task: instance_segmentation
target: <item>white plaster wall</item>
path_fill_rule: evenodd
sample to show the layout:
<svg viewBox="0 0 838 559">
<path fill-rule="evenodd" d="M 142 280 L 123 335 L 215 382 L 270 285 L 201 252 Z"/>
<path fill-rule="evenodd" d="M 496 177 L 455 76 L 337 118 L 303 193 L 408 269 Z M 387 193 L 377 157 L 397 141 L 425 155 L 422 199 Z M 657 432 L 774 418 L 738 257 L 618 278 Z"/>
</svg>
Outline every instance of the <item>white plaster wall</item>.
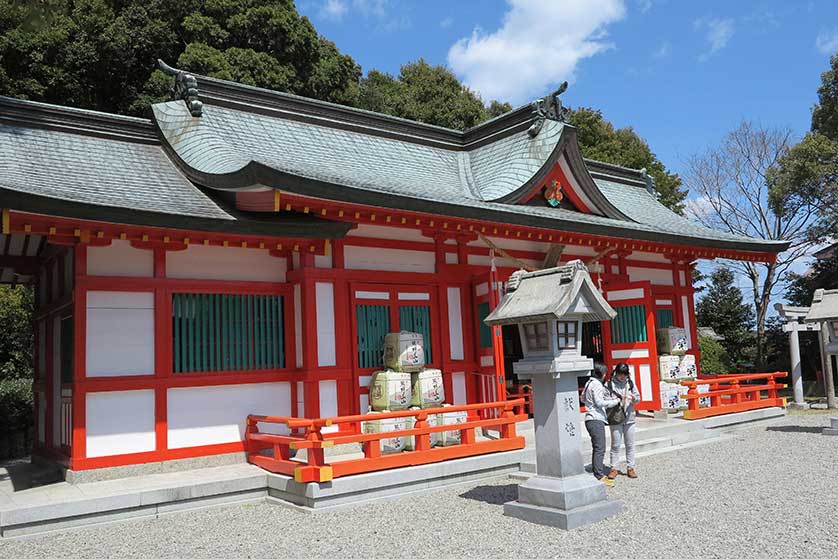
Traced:
<svg viewBox="0 0 838 559">
<path fill-rule="evenodd" d="M 651 376 L 651 367 L 647 364 L 640 364 L 639 367 L 641 394 L 641 401 L 651 401 L 654 399 L 653 392 L 656 388 L 652 385 Z"/>
<path fill-rule="evenodd" d="M 133 390 L 129 391 L 87 393 L 85 405 L 86 417 L 86 443 L 87 457 L 107 456 L 151 451 L 155 450 L 155 411 L 153 390 Z"/>
<path fill-rule="evenodd" d="M 318 365 L 322 367 L 336 365 L 336 343 L 334 301 L 334 287 L 332 283 L 326 282 L 318 282 L 315 284 L 316 304 L 317 347 Z"/>
<path fill-rule="evenodd" d="M 430 252 L 383 248 L 352 246 L 344 246 L 344 264 L 346 269 L 367 270 L 374 270 L 433 273 L 435 269 L 435 252 Z"/>
<path fill-rule="evenodd" d="M 496 254 L 495 263 L 496 267 L 509 267 L 516 268 L 520 267 L 519 260 L 529 266 L 536 269 L 540 269 L 542 262 L 538 260 L 527 259 L 511 260 L 503 258 Z M 468 255 L 468 265 L 485 266 L 487 267 L 491 265 L 491 257 L 488 255 L 477 255 L 472 254 Z"/>
<path fill-rule="evenodd" d="M 682 314 L 684 318 L 684 326 L 686 335 L 687 343 L 689 347 L 694 349 L 696 347 L 693 345 L 692 334 L 692 323 L 690 314 L 689 309 L 689 302 L 687 296 L 681 296 Z"/>
<path fill-rule="evenodd" d="M 621 290 L 609 291 L 606 292 L 606 300 L 610 302 L 614 302 L 623 300 L 640 299 L 644 297 L 644 291 L 641 287 Z"/>
<path fill-rule="evenodd" d="M 337 384 L 337 380 L 321 380 L 319 384 L 320 410 L 320 417 L 326 418 L 338 416 L 338 405 Z"/>
<path fill-rule="evenodd" d="M 91 291 L 87 293 L 86 373 L 88 377 L 139 375 L 154 375 L 154 293 L 112 292 Z"/>
<path fill-rule="evenodd" d="M 304 382 L 296 382 L 296 406 L 296 417 L 305 417 L 304 409 L 305 411 L 305 401 Z"/>
<path fill-rule="evenodd" d="M 458 257 L 457 253 L 452 253 L 446 252 L 445 255 L 445 262 L 448 264 L 457 264 L 458 262 Z"/>
<path fill-rule="evenodd" d="M 181 448 L 243 441 L 247 414 L 291 416 L 290 384 L 286 382 L 265 383 L 169 389 L 167 393 L 168 435 L 168 448 Z M 259 425 L 260 432 L 286 432 L 282 426 Z"/>
<path fill-rule="evenodd" d="M 450 347 L 450 360 L 460 360 L 464 359 L 464 352 L 463 329 L 461 299 L 461 288 L 457 287 L 447 287 L 448 316 L 448 320 Z"/>
<path fill-rule="evenodd" d="M 351 230 L 347 233 L 347 237 L 360 237 L 386 239 L 401 240 L 433 244 L 433 239 L 425 236 L 418 230 L 399 227 L 359 224 L 356 228 Z"/>
<path fill-rule="evenodd" d="M 671 262 L 669 260 L 665 255 L 658 253 L 643 252 L 639 251 L 634 251 L 628 258 L 629 261 L 633 260 L 653 262 L 668 264 Z"/>
<path fill-rule="evenodd" d="M 452 389 L 453 393 L 452 398 L 453 404 L 458 405 L 463 405 L 467 403 L 466 390 L 465 372 L 454 372 L 452 375 Z"/>
<path fill-rule="evenodd" d="M 672 270 L 653 268 L 645 268 L 628 266 L 627 269 L 630 281 L 649 281 L 653 284 L 658 285 L 674 285 Z"/>
<path fill-rule="evenodd" d="M 361 414 L 369 412 L 369 394 L 361 394 L 359 398 L 359 408 Z"/>
<path fill-rule="evenodd" d="M 287 267 L 286 259 L 271 256 L 267 249 L 256 249 L 233 247 L 190 245 L 186 250 L 166 252 L 167 277 L 176 278 L 247 281 L 285 282 Z"/>
<path fill-rule="evenodd" d="M 97 276 L 146 277 L 152 277 L 154 266 L 154 254 L 152 250 L 137 249 L 131 246 L 130 241 L 114 240 L 110 246 L 101 247 L 89 246 L 87 254 L 87 274 Z"/>
<path fill-rule="evenodd" d="M 332 254 L 331 253 L 327 255 L 315 255 L 314 260 L 315 268 L 326 268 L 324 269 L 332 268 L 333 266 Z"/>
</svg>

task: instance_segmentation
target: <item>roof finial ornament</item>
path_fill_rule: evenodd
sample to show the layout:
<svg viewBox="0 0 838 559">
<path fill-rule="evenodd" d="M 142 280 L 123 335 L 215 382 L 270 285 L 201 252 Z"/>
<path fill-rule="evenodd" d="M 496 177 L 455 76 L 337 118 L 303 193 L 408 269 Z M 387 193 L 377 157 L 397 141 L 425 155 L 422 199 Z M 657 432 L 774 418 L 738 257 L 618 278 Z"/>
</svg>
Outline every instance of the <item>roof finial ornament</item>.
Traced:
<svg viewBox="0 0 838 559">
<path fill-rule="evenodd" d="M 163 73 L 175 77 L 175 81 L 171 91 L 174 100 L 181 99 L 185 101 L 190 113 L 194 117 L 198 117 L 202 116 L 202 102 L 198 100 L 198 87 L 197 80 L 192 74 L 171 67 L 158 58 L 157 63 L 159 68 Z"/>
<path fill-rule="evenodd" d="M 568 82 L 564 81 L 554 92 L 547 96 L 536 100 L 531 103 L 533 110 L 533 122 L 527 132 L 530 137 L 534 138 L 538 135 L 547 119 L 554 120 L 560 122 L 567 122 L 567 117 L 569 109 L 563 106 L 559 97 L 568 87 Z"/>
</svg>

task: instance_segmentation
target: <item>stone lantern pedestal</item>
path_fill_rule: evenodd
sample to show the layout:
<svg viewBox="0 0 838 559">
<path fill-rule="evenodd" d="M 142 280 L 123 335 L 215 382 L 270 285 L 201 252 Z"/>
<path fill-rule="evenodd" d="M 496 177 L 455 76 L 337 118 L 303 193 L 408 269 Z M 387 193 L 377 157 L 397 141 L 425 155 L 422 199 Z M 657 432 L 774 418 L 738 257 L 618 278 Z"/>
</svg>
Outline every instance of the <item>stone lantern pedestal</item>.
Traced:
<svg viewBox="0 0 838 559">
<path fill-rule="evenodd" d="M 581 354 L 581 335 L 583 322 L 610 320 L 617 314 L 600 295 L 582 262 L 576 261 L 560 267 L 528 273 L 517 272 L 510 278 L 507 295 L 484 321 L 490 326 L 513 324 L 518 326 L 524 358 L 512 365 L 518 378 L 531 380 L 536 444 L 536 475 L 519 485 L 518 500 L 504 504 L 504 514 L 535 523 L 553 526 L 567 530 L 597 522 L 621 511 L 622 502 L 607 499 L 605 484 L 585 472 L 581 444 L 583 426 L 579 407 L 578 376 L 589 376 L 593 361 Z"/>
<path fill-rule="evenodd" d="M 588 375 L 593 366 L 592 359 L 581 358 L 571 362 L 556 361 L 540 363 L 528 363 L 524 360 L 514 364 L 514 369 L 519 378 L 531 379 L 536 443 L 536 476 L 520 484 L 518 500 L 504 504 L 504 514 L 532 522 L 561 528 L 567 530 L 599 521 L 619 513 L 623 502 L 607 499 L 605 485 L 585 470 L 581 446 L 582 430 L 577 377 Z M 541 370 L 527 373 L 528 368 Z"/>
</svg>

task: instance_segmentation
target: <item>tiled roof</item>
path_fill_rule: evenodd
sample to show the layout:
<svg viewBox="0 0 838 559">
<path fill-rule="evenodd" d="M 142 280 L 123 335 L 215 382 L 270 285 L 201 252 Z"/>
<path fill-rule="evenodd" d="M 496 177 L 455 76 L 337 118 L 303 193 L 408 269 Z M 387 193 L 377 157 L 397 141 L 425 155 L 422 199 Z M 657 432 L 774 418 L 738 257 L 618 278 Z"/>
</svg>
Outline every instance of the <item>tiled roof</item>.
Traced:
<svg viewBox="0 0 838 559">
<path fill-rule="evenodd" d="M 73 109 L 61 109 L 47 105 L 0 98 L 0 192 L 4 200 L 13 200 L 26 206 L 17 209 L 34 210 L 42 203 L 70 210 L 82 208 L 97 208 L 104 221 L 118 213 L 122 221 L 126 213 L 159 215 L 174 226 L 196 222 L 220 230 L 233 230 L 250 219 L 203 192 L 185 177 L 167 156 L 148 120 L 115 116 L 110 120 L 100 113 Z"/>
<path fill-rule="evenodd" d="M 202 117 L 192 117 L 182 100 L 154 105 L 154 118 L 165 140 L 180 160 L 181 168 L 195 182 L 212 188 L 237 189 L 258 184 L 310 196 L 387 207 L 571 231 L 717 248 L 777 252 L 784 249 L 786 243 L 770 242 L 731 235 L 696 224 L 664 207 L 648 189 L 644 172 L 599 162 L 581 162 L 573 127 L 548 119 L 535 139 L 528 136 L 529 112 L 521 109 L 465 132 L 438 128 L 303 98 L 199 77 L 200 86 L 208 89 Z M 509 203 L 517 193 L 537 187 L 557 160 L 571 146 L 589 188 L 609 209 L 596 215 L 546 207 Z"/>
</svg>

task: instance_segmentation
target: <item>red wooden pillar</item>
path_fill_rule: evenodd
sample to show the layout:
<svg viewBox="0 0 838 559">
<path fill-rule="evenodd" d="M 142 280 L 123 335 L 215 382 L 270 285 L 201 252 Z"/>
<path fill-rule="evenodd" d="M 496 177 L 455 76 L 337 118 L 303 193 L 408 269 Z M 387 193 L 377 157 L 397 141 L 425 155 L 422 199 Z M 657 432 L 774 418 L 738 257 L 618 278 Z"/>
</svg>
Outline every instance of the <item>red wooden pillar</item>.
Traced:
<svg viewBox="0 0 838 559">
<path fill-rule="evenodd" d="M 73 247 L 74 252 L 73 311 L 73 336 L 74 340 L 73 357 L 72 423 L 70 468 L 74 469 L 77 463 L 86 458 L 86 392 L 85 388 L 86 370 L 86 306 L 87 290 L 83 280 L 87 274 L 87 245 L 79 243 Z"/>
<path fill-rule="evenodd" d="M 157 452 L 162 452 L 168 449 L 167 404 L 167 385 L 166 381 L 172 374 L 172 326 L 171 293 L 167 288 L 157 286 L 154 290 L 154 334 L 155 368 L 154 391 L 155 435 L 155 448 Z M 161 247 L 153 248 L 154 256 L 154 278 L 163 280 L 166 276 L 166 250 Z"/>
<path fill-rule="evenodd" d="M 314 269 L 314 253 L 309 250 L 309 246 L 301 243 L 298 247 L 298 259 L 290 276 L 295 289 L 299 289 L 300 297 L 299 309 L 295 308 L 295 312 L 299 312 L 301 344 L 302 354 L 295 357 L 299 366 L 295 375 L 295 380 L 299 379 L 303 381 L 304 413 L 305 417 L 316 418 L 320 416 L 319 395 L 319 380 L 310 372 L 318 366 L 317 357 L 316 291 L 315 286 L 315 281 L 311 273 Z"/>
</svg>

